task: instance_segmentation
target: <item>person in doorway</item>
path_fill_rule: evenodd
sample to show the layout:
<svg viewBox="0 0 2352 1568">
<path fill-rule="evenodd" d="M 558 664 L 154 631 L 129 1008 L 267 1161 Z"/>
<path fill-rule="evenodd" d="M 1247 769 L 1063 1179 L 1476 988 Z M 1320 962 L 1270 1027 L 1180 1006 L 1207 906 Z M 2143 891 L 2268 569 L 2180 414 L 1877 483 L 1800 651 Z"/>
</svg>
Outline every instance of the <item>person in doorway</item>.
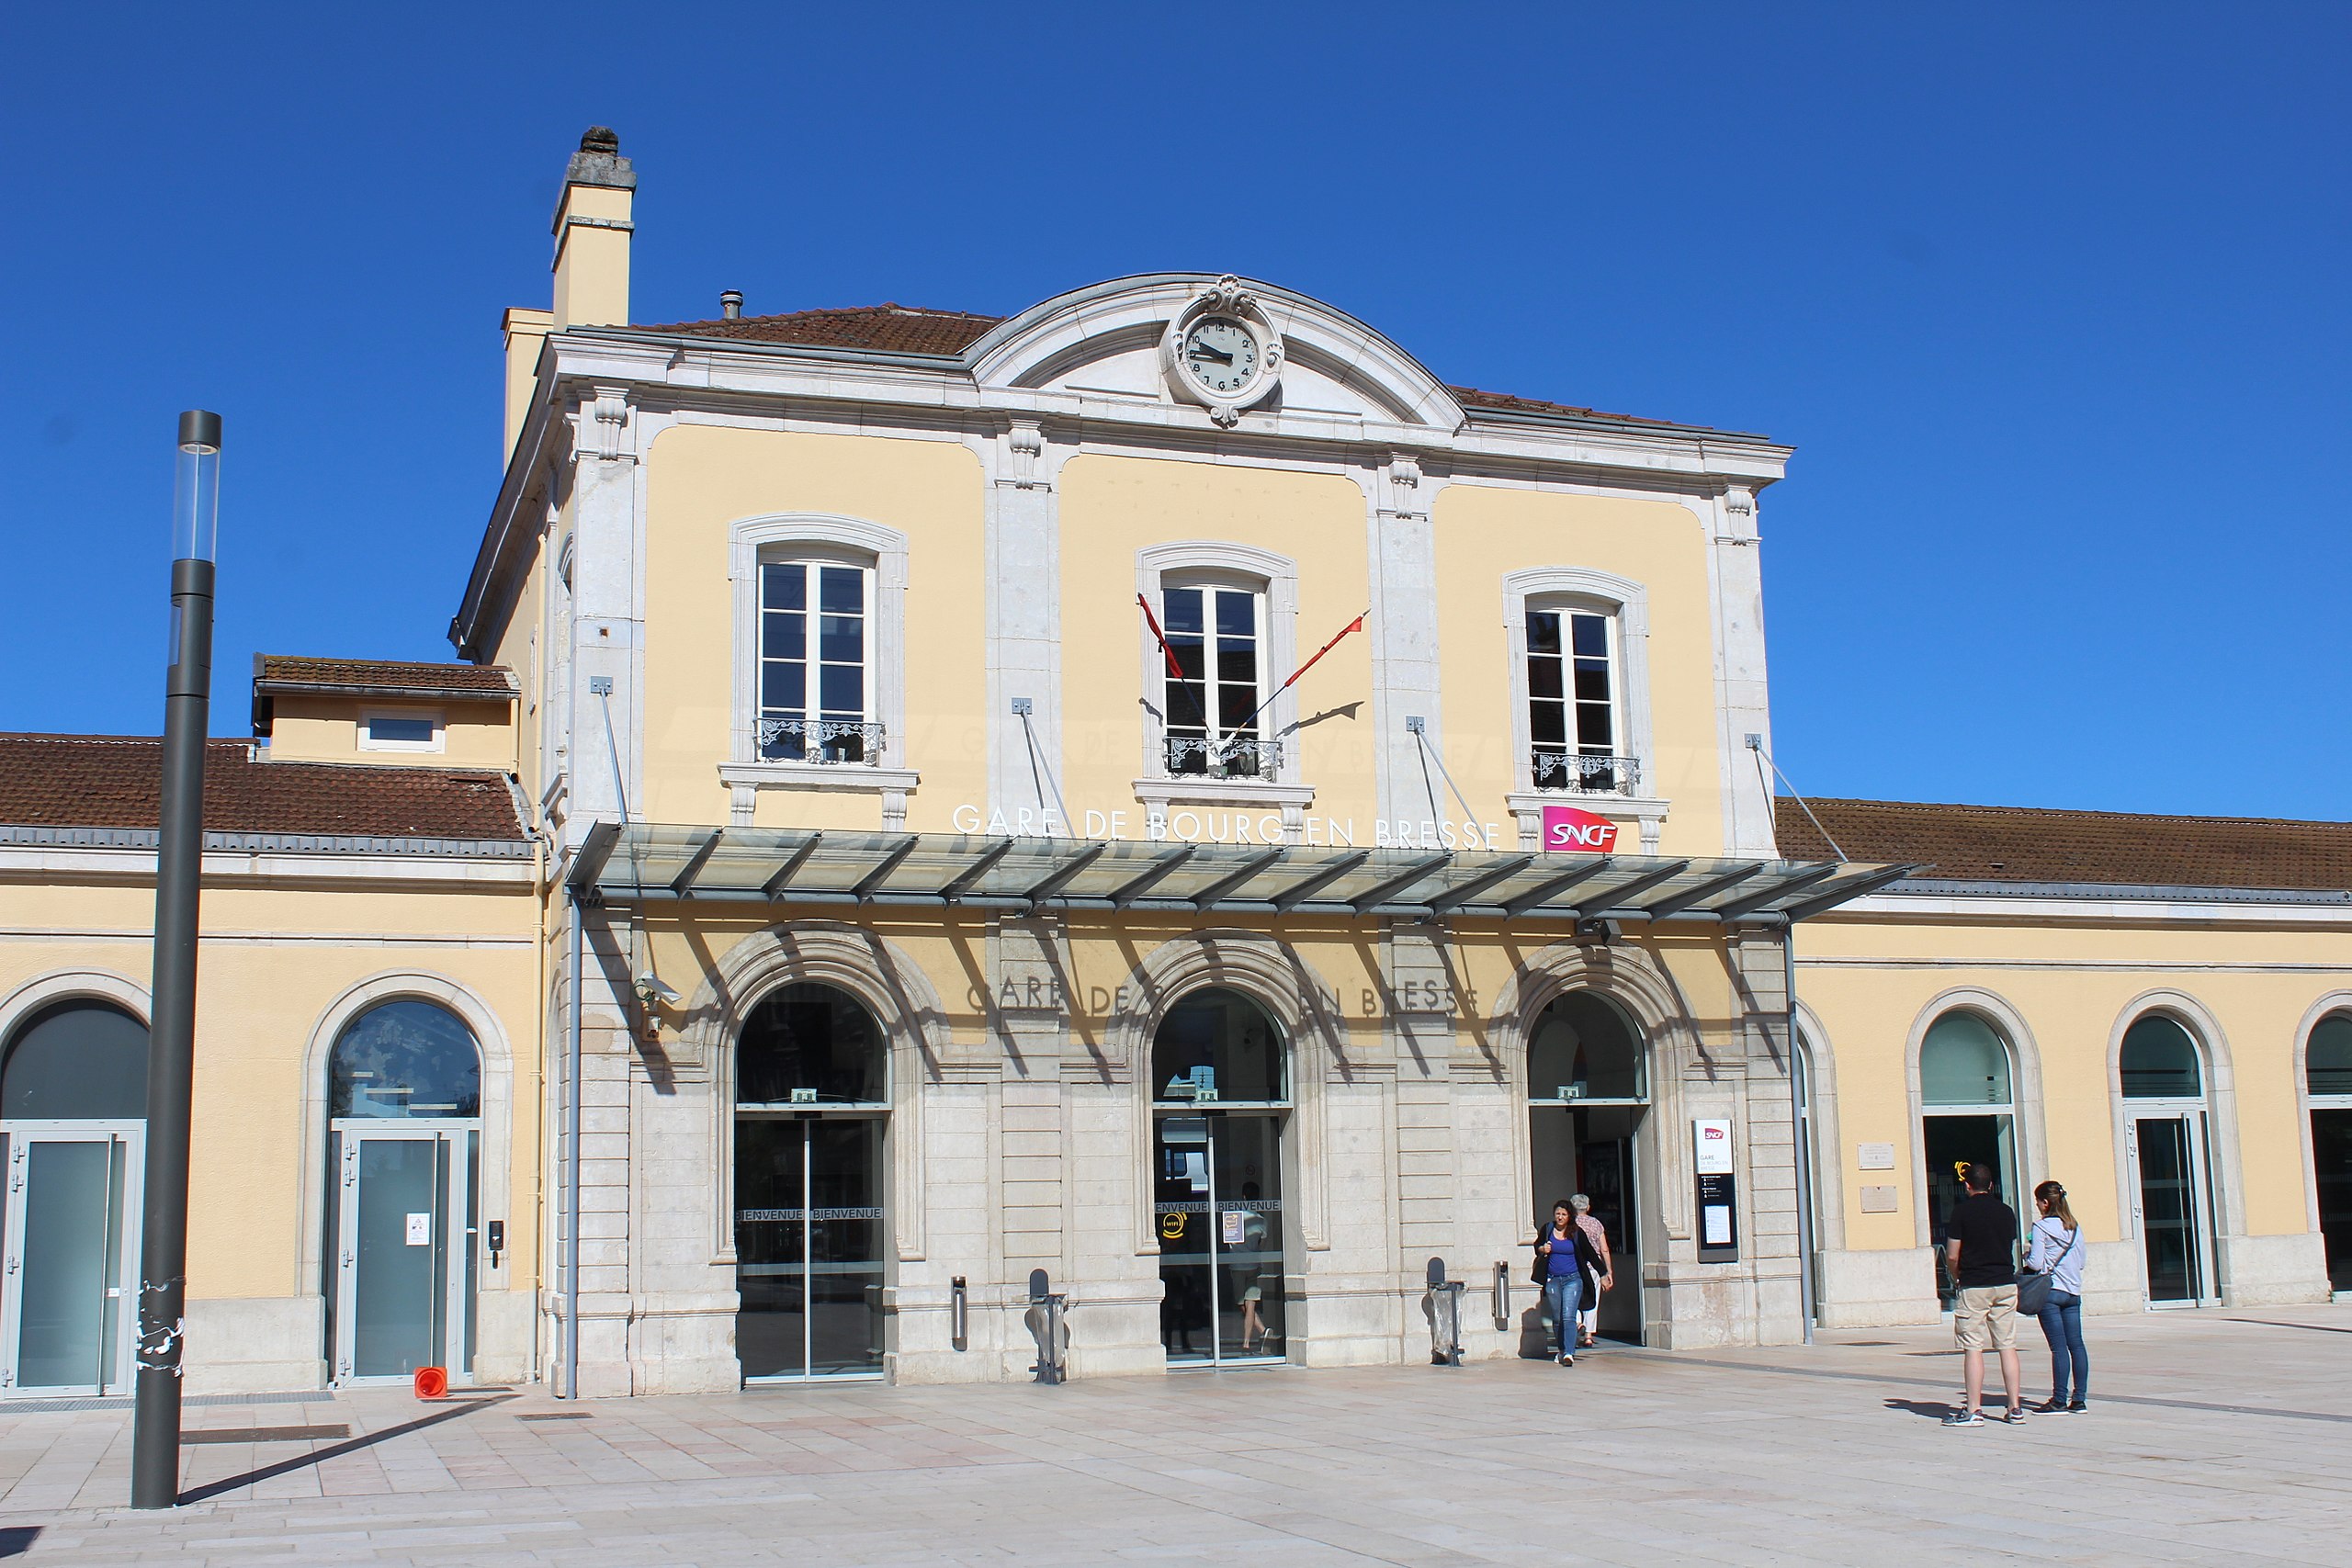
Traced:
<svg viewBox="0 0 2352 1568">
<path fill-rule="evenodd" d="M 1262 1252 L 1270 1231 L 1263 1212 L 1257 1207 L 1261 1196 L 1259 1184 L 1246 1181 L 1243 1188 L 1244 1209 L 1239 1223 L 1241 1260 L 1237 1269 L 1242 1312 L 1242 1354 L 1257 1355 L 1260 1340 L 1267 1336 L 1261 1314 L 1261 1303 L 1267 1274 Z"/>
<path fill-rule="evenodd" d="M 1569 1200 L 1578 1225 L 1598 1258 L 1598 1270 L 1588 1269 L 1581 1283 L 1577 1348 L 1591 1348 L 1596 1342 L 1595 1333 L 1600 1294 L 1613 1288 L 1613 1258 L 1604 1225 L 1591 1213 L 1591 1200 L 1587 1194 L 1576 1193 Z"/>
<path fill-rule="evenodd" d="M 2082 1246 L 2078 1223 L 2073 1215 L 2062 1183 L 2047 1179 L 2033 1190 L 2040 1214 L 2030 1231 L 2028 1269 L 2051 1275 L 2051 1289 L 2038 1318 L 2052 1355 L 2052 1396 L 2036 1408 L 2039 1413 L 2085 1413 L 2087 1409 L 2088 1360 L 2082 1332 Z"/>
<path fill-rule="evenodd" d="M 1954 1314 L 1955 1335 L 1965 1362 L 1964 1406 L 1946 1416 L 1944 1425 L 1957 1427 L 1980 1426 L 1984 1352 L 1988 1346 L 1998 1352 L 2008 1423 L 2021 1423 L 2024 1418 L 2019 1360 L 2016 1347 L 2016 1252 L 2019 1231 L 2015 1211 L 1990 1191 L 1996 1179 L 1990 1167 L 1970 1162 L 1963 1174 L 1964 1197 L 1952 1208 L 1947 1225 L 1946 1260 L 1957 1286 Z"/>
<path fill-rule="evenodd" d="M 1563 1198 L 1555 1204 L 1550 1224 L 1539 1229 L 1535 1242 L 1535 1281 L 1543 1287 L 1545 1307 L 1553 1330 L 1556 1362 L 1563 1367 L 1574 1367 L 1577 1316 L 1585 1270 L 1592 1261 L 1590 1245 L 1576 1220 L 1570 1201 Z"/>
</svg>

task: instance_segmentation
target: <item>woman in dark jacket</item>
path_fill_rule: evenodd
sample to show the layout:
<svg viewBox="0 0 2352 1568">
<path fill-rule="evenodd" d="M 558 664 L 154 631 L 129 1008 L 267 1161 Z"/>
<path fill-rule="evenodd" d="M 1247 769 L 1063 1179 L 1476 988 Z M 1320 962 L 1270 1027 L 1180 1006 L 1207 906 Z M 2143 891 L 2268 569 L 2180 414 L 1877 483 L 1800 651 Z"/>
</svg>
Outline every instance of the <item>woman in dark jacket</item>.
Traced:
<svg viewBox="0 0 2352 1568">
<path fill-rule="evenodd" d="M 1557 1365 L 1573 1368 L 1578 1311 L 1588 1271 L 1597 1275 L 1600 1270 L 1600 1261 L 1576 1218 L 1569 1201 L 1564 1198 L 1555 1204 L 1550 1224 L 1540 1227 L 1535 1238 L 1534 1281 L 1543 1288 L 1545 1310 L 1551 1321 Z"/>
</svg>

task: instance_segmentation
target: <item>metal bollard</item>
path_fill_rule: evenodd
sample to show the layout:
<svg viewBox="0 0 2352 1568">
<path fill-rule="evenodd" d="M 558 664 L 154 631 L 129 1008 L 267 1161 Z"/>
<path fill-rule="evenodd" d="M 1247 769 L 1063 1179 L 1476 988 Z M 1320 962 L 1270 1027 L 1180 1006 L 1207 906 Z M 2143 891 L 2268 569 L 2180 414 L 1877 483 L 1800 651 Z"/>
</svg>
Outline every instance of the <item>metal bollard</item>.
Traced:
<svg viewBox="0 0 2352 1568">
<path fill-rule="evenodd" d="M 967 1278 L 956 1275 L 952 1280 L 951 1301 L 951 1342 L 953 1349 L 961 1353 L 968 1349 L 968 1308 Z"/>
<path fill-rule="evenodd" d="M 1426 1280 L 1429 1293 L 1432 1340 L 1432 1365 L 1460 1367 L 1462 1362 L 1461 1302 L 1464 1282 L 1447 1280 L 1444 1263 L 1441 1258 L 1431 1258 L 1427 1264 Z"/>
<path fill-rule="evenodd" d="M 1494 1326 L 1498 1333 L 1507 1333 L 1510 1326 L 1510 1269 L 1505 1262 L 1498 1261 L 1495 1265 L 1495 1280 L 1493 1294 L 1493 1310 Z"/>
<path fill-rule="evenodd" d="M 1036 1382 L 1057 1386 L 1067 1381 L 1067 1331 L 1065 1326 L 1068 1295 L 1052 1292 L 1046 1269 L 1033 1269 L 1029 1278 L 1029 1304 L 1025 1321 L 1038 1346 L 1038 1360 L 1032 1370 Z"/>
</svg>

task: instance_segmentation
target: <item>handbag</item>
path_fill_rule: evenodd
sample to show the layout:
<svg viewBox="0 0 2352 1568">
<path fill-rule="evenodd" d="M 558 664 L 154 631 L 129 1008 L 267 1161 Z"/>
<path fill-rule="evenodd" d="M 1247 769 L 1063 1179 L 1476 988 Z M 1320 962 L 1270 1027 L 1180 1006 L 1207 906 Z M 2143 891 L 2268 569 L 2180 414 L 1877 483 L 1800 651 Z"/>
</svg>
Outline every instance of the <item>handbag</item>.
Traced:
<svg viewBox="0 0 2352 1568">
<path fill-rule="evenodd" d="M 2080 1241 L 2080 1227 L 2076 1226 L 2066 1247 L 2045 1270 L 2021 1270 L 2017 1277 L 2018 1297 L 2016 1309 L 2020 1314 L 2038 1317 L 2046 1307 L 2052 1289 L 2056 1266 L 2068 1258 Z"/>
</svg>

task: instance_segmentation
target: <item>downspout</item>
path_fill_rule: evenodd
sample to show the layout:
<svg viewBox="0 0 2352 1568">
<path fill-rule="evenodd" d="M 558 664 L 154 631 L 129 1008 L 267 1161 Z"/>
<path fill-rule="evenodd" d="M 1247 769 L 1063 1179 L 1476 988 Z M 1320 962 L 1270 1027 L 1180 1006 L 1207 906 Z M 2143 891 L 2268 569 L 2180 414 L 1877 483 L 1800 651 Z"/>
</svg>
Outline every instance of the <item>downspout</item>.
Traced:
<svg viewBox="0 0 2352 1568">
<path fill-rule="evenodd" d="M 579 1357 L 579 1286 L 582 1043 L 583 925 L 577 891 L 568 888 L 571 952 L 568 1029 L 566 1189 L 564 1381 L 561 1397 L 576 1400 Z"/>
<path fill-rule="evenodd" d="M 1791 1067 L 1799 1097 L 1792 1106 L 1798 1169 L 1800 1287 L 1804 1345 L 1814 1345 L 1817 1306 L 1815 1273 L 1815 1155 L 1811 1116 L 1812 1076 L 1804 1065 L 1798 1035 L 1793 944 L 1796 922 L 1792 920 L 1783 927 L 1784 989 Z"/>
</svg>

